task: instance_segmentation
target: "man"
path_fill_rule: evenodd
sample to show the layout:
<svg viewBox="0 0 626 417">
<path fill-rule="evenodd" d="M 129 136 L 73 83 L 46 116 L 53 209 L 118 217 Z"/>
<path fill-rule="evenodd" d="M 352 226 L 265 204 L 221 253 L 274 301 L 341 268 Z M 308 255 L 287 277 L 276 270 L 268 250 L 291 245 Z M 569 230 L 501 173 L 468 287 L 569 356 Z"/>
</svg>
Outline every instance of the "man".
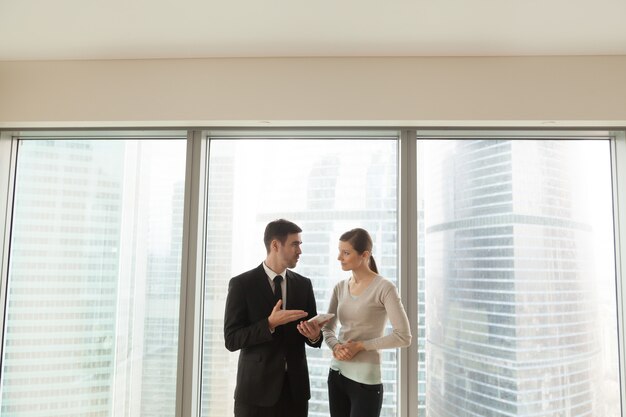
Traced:
<svg viewBox="0 0 626 417">
<path fill-rule="evenodd" d="M 320 347 L 323 342 L 319 323 L 305 321 L 317 314 L 311 280 L 287 269 L 295 267 L 301 253 L 301 228 L 289 221 L 282 219 L 268 223 L 263 237 L 267 253 L 265 261 L 256 268 L 230 279 L 225 311 L 224 326 L 225 347 L 231 351 L 241 350 L 238 363 L 237 382 L 235 390 L 235 417 L 306 417 L 308 413 L 308 403 L 310 392 L 305 346 Z"/>
</svg>

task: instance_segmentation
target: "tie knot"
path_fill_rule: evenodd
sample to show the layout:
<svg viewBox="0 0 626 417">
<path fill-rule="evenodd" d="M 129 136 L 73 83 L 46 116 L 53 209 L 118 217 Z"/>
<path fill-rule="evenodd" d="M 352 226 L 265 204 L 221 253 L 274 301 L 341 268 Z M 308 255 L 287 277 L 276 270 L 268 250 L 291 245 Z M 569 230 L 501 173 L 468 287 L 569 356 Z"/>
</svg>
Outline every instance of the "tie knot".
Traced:
<svg viewBox="0 0 626 417">
<path fill-rule="evenodd" d="M 276 275 L 278 276 L 275 276 L 273 280 L 276 285 L 280 285 L 281 281 L 282 283 L 283 277 L 280 275 Z"/>
</svg>

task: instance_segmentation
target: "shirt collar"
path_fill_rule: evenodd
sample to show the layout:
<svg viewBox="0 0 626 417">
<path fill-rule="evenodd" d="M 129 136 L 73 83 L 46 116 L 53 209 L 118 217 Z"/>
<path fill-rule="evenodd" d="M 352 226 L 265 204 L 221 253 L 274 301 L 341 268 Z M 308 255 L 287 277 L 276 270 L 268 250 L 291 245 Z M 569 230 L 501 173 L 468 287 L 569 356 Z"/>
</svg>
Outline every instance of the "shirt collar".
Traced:
<svg viewBox="0 0 626 417">
<path fill-rule="evenodd" d="M 286 274 L 286 269 L 284 270 L 280 273 L 275 272 L 266 265 L 264 261 L 262 264 L 265 271 L 268 277 L 272 280 L 278 275 L 281 275 L 285 281 L 287 277 Z"/>
</svg>

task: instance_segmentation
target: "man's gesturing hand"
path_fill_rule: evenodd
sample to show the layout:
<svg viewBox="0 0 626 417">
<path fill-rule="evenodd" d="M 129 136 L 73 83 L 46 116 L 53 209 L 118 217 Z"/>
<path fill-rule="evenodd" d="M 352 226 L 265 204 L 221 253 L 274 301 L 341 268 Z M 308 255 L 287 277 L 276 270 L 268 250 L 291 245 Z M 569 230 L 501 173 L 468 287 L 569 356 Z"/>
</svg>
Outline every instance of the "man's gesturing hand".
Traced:
<svg viewBox="0 0 626 417">
<path fill-rule="evenodd" d="M 282 300 L 278 300 L 271 313 L 268 319 L 269 327 L 272 332 L 276 327 L 306 317 L 308 313 L 302 310 L 281 310 Z"/>
</svg>

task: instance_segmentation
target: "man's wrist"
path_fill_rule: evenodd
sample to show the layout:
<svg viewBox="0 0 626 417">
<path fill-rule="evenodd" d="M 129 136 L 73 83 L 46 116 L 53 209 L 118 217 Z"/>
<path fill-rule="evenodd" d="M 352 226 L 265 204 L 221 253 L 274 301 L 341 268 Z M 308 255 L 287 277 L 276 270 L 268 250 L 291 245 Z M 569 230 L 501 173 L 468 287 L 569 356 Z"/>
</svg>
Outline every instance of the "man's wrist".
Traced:
<svg viewBox="0 0 626 417">
<path fill-rule="evenodd" d="M 308 338 L 309 342 L 313 344 L 318 342 L 320 340 L 321 336 L 321 331 L 315 339 Z"/>
</svg>

